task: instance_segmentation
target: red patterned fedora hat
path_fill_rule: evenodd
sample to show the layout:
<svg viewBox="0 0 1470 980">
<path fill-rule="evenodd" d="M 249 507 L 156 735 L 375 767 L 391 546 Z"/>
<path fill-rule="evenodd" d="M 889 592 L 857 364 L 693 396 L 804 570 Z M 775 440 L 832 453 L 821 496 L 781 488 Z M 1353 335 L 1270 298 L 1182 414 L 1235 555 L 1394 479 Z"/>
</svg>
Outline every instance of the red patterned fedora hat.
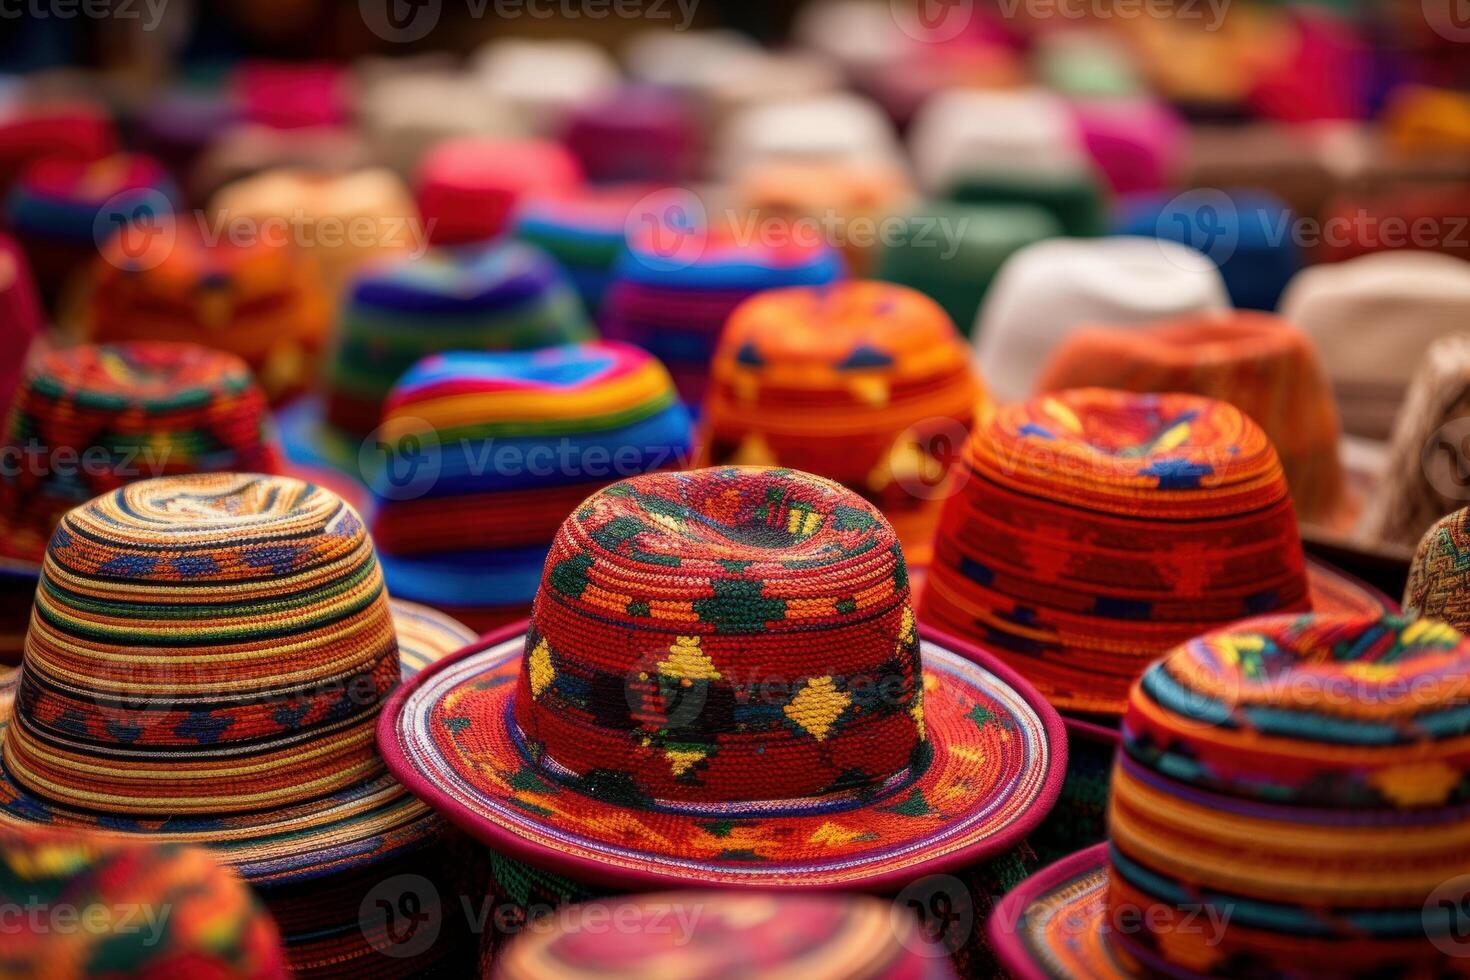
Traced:
<svg viewBox="0 0 1470 980">
<path fill-rule="evenodd" d="M 871 504 L 834 482 L 787 469 L 730 467 L 638 476 L 592 495 L 565 521 L 552 545 L 531 619 L 429 668 L 393 696 L 379 724 L 379 745 L 392 770 L 412 791 L 502 854 L 607 890 L 690 884 L 778 889 L 852 887 L 893 891 L 931 872 L 959 869 L 1012 848 L 1043 817 L 1056 798 L 1066 763 L 1061 720 L 1029 686 L 991 656 L 915 627 L 903 554 L 891 527 Z"/>
</svg>

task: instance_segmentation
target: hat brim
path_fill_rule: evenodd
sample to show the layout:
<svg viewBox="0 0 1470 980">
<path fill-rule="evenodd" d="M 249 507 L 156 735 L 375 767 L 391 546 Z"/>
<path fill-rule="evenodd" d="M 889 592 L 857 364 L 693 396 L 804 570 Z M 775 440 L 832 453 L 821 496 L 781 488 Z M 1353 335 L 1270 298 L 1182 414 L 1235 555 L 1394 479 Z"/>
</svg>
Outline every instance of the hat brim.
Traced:
<svg viewBox="0 0 1470 980">
<path fill-rule="evenodd" d="M 45 825 L 108 833 L 145 834 L 157 840 L 206 846 L 253 884 L 276 886 L 359 868 L 423 846 L 435 837 L 439 823 L 435 815 L 386 772 L 368 781 L 319 800 L 269 812 L 240 815 L 150 819 L 112 816 L 57 805 L 20 787 L 0 761 L 0 828 Z M 477 639 L 474 633 L 448 617 L 426 607 L 390 600 L 399 642 L 404 680 Z M 0 679 L 0 739 L 11 720 L 7 693 Z"/>
<path fill-rule="evenodd" d="M 1363 616 L 1376 618 L 1400 612 L 1399 604 L 1380 591 L 1343 571 L 1309 556 L 1306 561 L 1309 594 L 1313 612 L 1324 615 Z"/>
<path fill-rule="evenodd" d="M 1028 877 L 998 903 L 987 927 L 992 949 L 1012 980 L 1060 980 L 1064 978 L 1088 978 L 1092 980 L 1131 980 L 1141 975 L 1134 963 L 1107 942 L 1108 845 L 1104 843 L 1077 852 Z"/>
<path fill-rule="evenodd" d="M 527 627 L 523 622 L 497 632 L 473 647 L 439 662 L 393 694 L 379 721 L 379 749 L 399 780 L 454 823 L 497 850 L 569 878 L 632 890 L 665 886 L 894 890 L 927 874 L 957 869 L 1006 851 L 1033 829 L 1054 805 L 1066 770 L 1066 736 L 1060 716 L 1025 681 L 990 655 L 923 628 L 924 725 L 934 753 L 921 775 L 874 798 L 837 804 L 809 799 L 735 811 L 718 805 L 654 804 L 645 809 L 579 793 L 530 761 L 512 715 Z"/>
</svg>

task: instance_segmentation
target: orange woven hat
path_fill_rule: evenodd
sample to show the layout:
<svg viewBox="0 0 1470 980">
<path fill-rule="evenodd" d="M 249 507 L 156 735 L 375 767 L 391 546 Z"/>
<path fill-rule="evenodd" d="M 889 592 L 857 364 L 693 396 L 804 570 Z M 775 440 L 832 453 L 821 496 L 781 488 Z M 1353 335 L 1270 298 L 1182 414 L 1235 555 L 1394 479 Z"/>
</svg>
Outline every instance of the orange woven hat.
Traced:
<svg viewBox="0 0 1470 980">
<path fill-rule="evenodd" d="M 1085 387 L 1103 387 L 1143 393 L 1182 392 L 1193 393 L 1233 404 L 1260 425 L 1278 453 L 1300 522 L 1345 532 L 1355 522 L 1360 503 L 1347 485 L 1340 456 L 1341 429 L 1331 386 L 1320 358 L 1310 338 L 1287 321 L 1273 315 L 1248 311 L 1223 311 L 1186 316 L 1139 328 L 1088 327 L 1073 333 L 1053 355 L 1038 381 L 1038 393 Z"/>
<path fill-rule="evenodd" d="M 861 281 L 763 292 L 739 306 L 728 320 L 713 362 L 711 386 L 702 420 L 701 463 L 795 466 L 843 483 L 874 503 L 895 527 L 911 564 L 926 566 L 953 456 L 988 398 L 971 365 L 969 348 L 940 306 L 914 290 L 886 283 Z"/>
</svg>

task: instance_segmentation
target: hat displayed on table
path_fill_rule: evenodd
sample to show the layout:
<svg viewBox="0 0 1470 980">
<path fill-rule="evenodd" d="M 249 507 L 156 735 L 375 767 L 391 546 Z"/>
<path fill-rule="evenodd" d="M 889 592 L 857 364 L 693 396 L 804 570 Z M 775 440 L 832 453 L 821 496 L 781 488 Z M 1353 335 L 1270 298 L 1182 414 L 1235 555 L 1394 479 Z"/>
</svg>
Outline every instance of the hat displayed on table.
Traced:
<svg viewBox="0 0 1470 980">
<path fill-rule="evenodd" d="M 521 120 L 510 107 L 487 97 L 471 74 L 448 70 L 388 75 L 365 86 L 358 120 L 379 163 L 389 167 L 405 179 L 410 179 L 427 152 L 436 145 L 452 139 L 490 137 L 509 138 L 525 134 Z"/>
<path fill-rule="evenodd" d="M 969 205 L 928 201 L 913 206 L 899 218 L 898 225 L 879 248 L 874 276 L 913 288 L 937 301 L 966 336 L 972 333 L 987 293 L 997 274 L 1011 255 L 1025 247 L 1064 234 L 1053 216 L 1043 208 L 1027 205 Z"/>
<path fill-rule="evenodd" d="M 524 352 L 455 352 L 432 356 L 413 367 L 398 381 L 386 403 L 379 438 L 391 448 L 381 470 L 368 479 L 377 499 L 371 527 L 388 586 L 393 595 L 434 605 L 482 632 L 528 616 L 551 542 L 564 517 L 592 493 L 615 480 L 656 469 L 683 468 L 691 452 L 690 420 L 665 369 L 651 356 L 629 345 L 596 342 Z"/>
<path fill-rule="evenodd" d="M 1462 508 L 1439 519 L 1421 538 L 1412 563 L 1403 602 L 1406 614 L 1443 621 L 1461 631 L 1470 626 L 1470 591 L 1466 587 L 1467 563 L 1464 556 L 1470 553 L 1470 512 Z"/>
<path fill-rule="evenodd" d="M 1066 747 L 1056 712 L 990 655 L 917 630 L 902 553 L 890 527 L 870 504 L 832 482 L 787 469 L 718 468 L 638 477 L 600 491 L 570 515 L 556 536 L 530 620 L 430 668 L 394 695 L 378 732 L 388 764 L 417 794 L 501 853 L 607 888 L 708 885 L 789 890 L 843 886 L 866 890 L 898 889 L 930 872 L 956 871 L 1012 848 L 1051 807 L 1065 767 Z"/>
<path fill-rule="evenodd" d="M 399 872 L 442 877 L 449 866 L 444 824 L 385 772 L 372 738 L 380 706 L 402 675 L 463 645 L 470 634 L 446 618 L 413 611 L 406 630 L 386 593 L 364 522 L 340 498 L 318 486 L 283 477 L 217 473 L 140 481 L 92 500 L 63 517 L 47 551 L 14 706 L 0 740 L 0 837 L 37 825 L 207 846 L 252 886 L 279 924 L 295 976 L 351 971 L 361 975 L 430 968 L 466 951 L 451 935 L 413 960 L 378 953 L 385 943 L 359 912 L 369 891 Z"/>
<path fill-rule="evenodd" d="M 44 315 L 29 263 L 19 245 L 7 235 L 0 233 L 0 405 L 9 405 L 14 391 L 22 376 L 31 344 L 44 328 Z"/>
<path fill-rule="evenodd" d="M 822 241 L 768 244 L 758 237 L 743 240 L 733 231 L 719 224 L 713 228 L 657 229 L 633 236 L 615 266 L 613 283 L 606 296 L 599 324 L 604 338 L 630 342 L 654 354 L 671 372 L 682 398 L 692 407 L 702 403 L 708 382 L 711 359 L 728 316 L 749 296 L 766 289 L 831 283 L 844 273 L 841 255 Z"/>
<path fill-rule="evenodd" d="M 523 199 L 516 210 L 512 225 L 513 237 L 543 250 L 560 264 L 575 286 L 588 313 L 596 318 L 613 277 L 613 269 L 626 244 L 630 216 L 638 214 L 639 204 L 658 192 L 647 184 L 629 185 L 590 185 L 562 193 L 536 194 Z"/>
<path fill-rule="evenodd" d="M 241 64 L 233 70 L 229 82 L 232 95 L 247 122 L 277 129 L 294 129 L 348 125 L 353 120 L 356 93 L 353 78 L 344 66 L 329 62 L 297 62 L 253 60 Z"/>
<path fill-rule="evenodd" d="M 1038 89 L 1003 90 L 955 89 L 935 94 L 919 111 L 908 138 L 919 183 L 930 194 L 968 203 L 987 204 L 1035 204 L 1052 212 L 1068 235 L 1089 236 L 1105 231 L 1099 180 L 1075 117 L 1061 96 Z"/>
<path fill-rule="evenodd" d="M 1038 393 L 1093 386 L 1144 393 L 1185 392 L 1231 403 L 1260 426 L 1278 453 L 1299 521 L 1343 529 L 1356 518 L 1357 502 L 1351 499 L 1340 455 L 1341 429 L 1331 386 L 1317 349 L 1305 334 L 1288 321 L 1270 314 L 1247 311 L 1221 311 L 1191 315 L 1137 327 L 1082 327 L 1070 335 L 1054 353 L 1037 381 Z"/>
<path fill-rule="evenodd" d="M 698 169 L 703 141 L 698 116 L 687 97 L 655 86 L 625 85 L 613 90 L 569 115 L 562 132 L 562 142 L 578 161 L 589 180 L 605 182 L 652 182 L 675 183 L 692 178 Z"/>
<path fill-rule="evenodd" d="M 56 980 L 79 980 L 122 975 L 148 980 L 201 974 L 227 980 L 285 980 L 289 972 L 276 926 L 246 885 L 199 848 L 107 840 L 99 836 L 28 830 L 0 837 L 0 895 L 13 921 L 7 928 L 6 972 L 13 976 L 42 976 Z"/>
<path fill-rule="evenodd" d="M 1407 393 L 1411 377 L 1435 339 L 1464 331 L 1470 312 L 1470 262 L 1429 252 L 1403 251 L 1366 256 L 1343 263 L 1309 267 L 1296 276 L 1281 301 L 1281 314 L 1311 336 L 1322 356 L 1336 392 L 1344 427 L 1348 433 L 1373 439 L 1387 439 Z"/>
<path fill-rule="evenodd" d="M 850 275 L 869 275 L 879 249 L 899 217 L 913 202 L 914 194 L 909 178 L 900 170 L 870 166 L 785 161 L 751 165 L 734 184 L 733 195 L 758 223 L 786 222 L 792 235 L 824 239 L 842 251 Z"/>
<path fill-rule="evenodd" d="M 118 232 L 134 222 L 147 230 L 172 215 L 178 194 L 168 174 L 159 162 L 145 156 L 118 154 L 97 160 L 50 157 L 36 160 L 21 173 L 6 202 L 6 216 L 14 236 L 27 253 L 43 295 L 53 303 L 81 269 L 89 269 L 100 248 Z"/>
<path fill-rule="evenodd" d="M 339 431 L 360 440 L 379 424 L 383 401 L 398 378 L 424 356 L 450 350 L 507 350 L 536 348 L 589 339 L 593 330 L 565 273 L 543 252 L 525 244 L 511 243 L 482 248 L 431 252 L 426 255 L 364 269 L 353 282 L 344 302 L 334 350 L 326 372 L 326 420 Z"/>
<path fill-rule="evenodd" d="M 874 102 L 852 93 L 840 92 L 753 105 L 735 114 L 721 129 L 712 167 L 726 179 L 736 178 L 751 166 L 776 161 L 818 162 L 839 165 L 876 167 L 902 170 L 908 166 L 891 121 Z"/>
<path fill-rule="evenodd" d="M 118 150 L 119 140 L 115 125 L 103 106 L 86 100 L 42 101 L 32 102 L 23 98 L 14 105 L 0 107 L 0 194 L 8 193 L 13 183 L 32 161 L 45 157 L 61 157 L 81 161 L 97 160 L 114 154 Z"/>
<path fill-rule="evenodd" d="M 5 451 L 16 455 L 15 465 L 0 470 L 0 556 L 39 563 L 58 522 L 66 512 L 98 495 L 145 477 L 184 473 L 225 471 L 276 472 L 281 462 L 269 425 L 266 402 L 245 365 L 235 355 L 190 344 L 129 343 L 110 345 L 87 345 L 43 352 L 18 389 L 8 414 L 4 436 Z"/>
<path fill-rule="evenodd" d="M 1258 191 L 1202 189 L 1175 195 L 1168 193 L 1135 197 L 1124 204 L 1113 228 L 1118 235 L 1154 236 L 1200 249 L 1218 264 L 1234 306 L 1242 309 L 1273 310 L 1303 260 L 1292 228 L 1296 218 L 1283 201 Z"/>
<path fill-rule="evenodd" d="M 96 343 L 162 341 L 199 344 L 233 353 L 245 361 L 269 399 L 277 404 L 313 386 L 331 319 L 331 307 L 312 248 L 297 249 L 269 235 L 236 243 L 226 233 L 211 242 L 195 221 L 164 219 L 152 229 L 119 235 L 104 247 L 101 258 L 94 262 L 91 282 L 80 305 L 78 325 L 81 336 Z"/>
<path fill-rule="evenodd" d="M 1143 395 L 1103 389 L 1075 389 L 1000 407 L 976 424 L 939 523 L 934 558 L 919 605 L 920 621 L 985 646 L 1033 683 L 1052 704 L 1065 711 L 1105 716 L 1121 714 L 1130 688 L 1150 660 L 1194 635 L 1251 616 L 1275 612 L 1384 612 L 1385 601 L 1330 568 L 1307 564 L 1278 456 L 1260 428 L 1233 405 L 1187 394 Z"/>
<path fill-rule="evenodd" d="M 1462 333 L 1438 339 L 1430 346 L 1412 378 L 1389 440 L 1381 476 L 1370 495 L 1358 534 L 1365 544 L 1406 552 L 1415 548 L 1424 533 L 1441 517 L 1459 509 L 1470 497 L 1462 448 L 1470 431 L 1470 335 Z"/>
<path fill-rule="evenodd" d="M 1465 948 L 1451 896 L 1437 903 L 1438 888 L 1461 867 L 1469 833 L 1462 791 L 1470 642 L 1446 624 L 1403 617 L 1304 617 L 1261 618 L 1193 639 L 1150 667 L 1130 696 L 1111 790 L 1109 843 L 1089 848 L 1033 876 L 1002 900 L 988 928 L 1009 975 L 1021 979 L 1239 976 L 1428 976 L 1454 972 L 1450 953 Z"/>
<path fill-rule="evenodd" d="M 910 564 L 927 566 L 942 499 L 947 494 L 952 445 L 962 440 L 986 401 L 985 389 L 973 370 L 968 346 L 940 307 L 923 295 L 906 287 L 871 281 L 846 281 L 827 286 L 771 290 L 753 296 L 731 313 L 714 356 L 709 389 L 701 420 L 699 463 L 795 466 L 841 483 L 874 503 L 896 530 Z"/>
<path fill-rule="evenodd" d="M 326 285 L 330 303 L 339 302 L 355 271 L 371 263 L 403 254 L 418 255 L 426 249 L 431 232 L 401 179 L 385 168 L 377 167 L 337 173 L 285 168 L 269 170 L 228 185 L 213 196 L 208 207 L 213 220 L 228 229 L 255 230 L 255 237 L 270 242 L 286 242 L 315 262 Z"/>
<path fill-rule="evenodd" d="M 366 142 L 356 131 L 338 127 L 317 127 L 283 130 L 261 125 L 240 124 L 227 129 L 201 153 L 190 172 L 187 180 L 190 201 L 207 202 L 221 189 L 237 181 L 274 169 L 305 170 L 322 174 L 345 174 L 377 165 Z"/>
<path fill-rule="evenodd" d="M 415 194 L 431 241 L 437 245 L 455 245 L 486 242 L 504 232 L 518 202 L 528 195 L 570 192 L 583 182 L 578 161 L 561 144 L 537 140 L 502 140 L 482 137 L 457 139 L 442 143 L 430 150 L 421 161 L 415 181 Z"/>
<path fill-rule="evenodd" d="M 489 974 L 497 980 L 600 980 L 645 976 L 653 963 L 668 975 L 695 980 L 712 980 L 741 975 L 789 975 L 815 980 L 847 980 L 856 976 L 876 980 L 952 980 L 956 975 L 945 950 L 924 936 L 911 912 L 871 896 L 843 895 L 740 894 L 690 891 L 633 896 L 578 906 L 585 915 L 522 934 L 497 957 Z M 591 923 L 594 918 L 627 925 L 610 931 Z M 684 927 L 668 927 L 682 916 Z"/>
<path fill-rule="evenodd" d="M 1128 97 L 1091 97 L 1074 99 L 1069 104 L 1087 151 L 1115 195 L 1155 192 L 1175 186 L 1188 134 L 1184 121 L 1165 103 L 1151 96 L 1137 95 Z"/>
<path fill-rule="evenodd" d="M 620 72 L 614 60 L 595 44 L 577 40 L 538 40 L 502 37 L 482 47 L 473 58 L 471 70 L 484 98 L 490 102 L 507 106 L 519 119 L 522 130 L 546 136 L 557 136 L 571 113 L 592 103 L 619 84 Z"/>
<path fill-rule="evenodd" d="M 1048 356 L 1081 325 L 1133 325 L 1191 313 L 1230 309 L 1226 286 L 1213 260 L 1192 248 L 1165 240 L 1119 236 L 1092 240 L 1051 239 L 1025 247 L 1006 260 L 986 295 L 974 335 L 976 351 L 984 375 L 997 399 L 1008 401 L 1029 397 Z"/>
</svg>

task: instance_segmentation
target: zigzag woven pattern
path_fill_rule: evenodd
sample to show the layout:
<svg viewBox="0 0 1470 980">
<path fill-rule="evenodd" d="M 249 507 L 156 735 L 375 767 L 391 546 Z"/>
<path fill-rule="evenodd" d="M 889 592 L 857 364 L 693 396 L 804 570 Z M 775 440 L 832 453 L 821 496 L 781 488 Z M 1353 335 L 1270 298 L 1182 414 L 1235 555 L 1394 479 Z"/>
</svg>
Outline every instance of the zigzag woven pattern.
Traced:
<svg viewBox="0 0 1470 980">
<path fill-rule="evenodd" d="M 1002 407 L 976 428 L 966 450 L 958 492 L 946 502 L 937 537 L 935 560 L 920 605 L 921 620 L 975 640 L 1017 668 L 1060 709 L 1120 714 L 1130 686 L 1151 658 L 1212 627 L 1264 612 L 1309 610 L 1307 578 L 1290 498 L 1275 452 L 1259 427 L 1231 405 L 1189 395 L 1139 395 L 1097 389 L 1080 389 Z"/>
<path fill-rule="evenodd" d="M 355 278 L 343 305 L 335 349 L 327 374 L 327 418 L 337 429 L 360 438 L 378 425 L 383 402 L 398 378 L 422 358 L 440 352 L 458 350 L 523 350 L 585 340 L 592 336 L 591 326 L 567 277 L 548 256 L 531 246 L 515 243 L 455 252 L 434 252 L 422 257 L 366 268 Z"/>
<path fill-rule="evenodd" d="M 98 837 L 36 830 L 0 838 L 0 901 L 12 912 L 1 963 L 6 976 L 71 978 L 200 976 L 253 980 L 282 980 L 289 975 L 276 926 L 247 886 L 200 849 L 105 840 Z M 79 916 L 73 928 L 55 915 L 68 908 Z"/>
<path fill-rule="evenodd" d="M 234 355 L 186 344 L 135 343 L 79 347 L 45 354 L 18 390 L 6 424 L 6 452 L 16 457 L 0 470 L 0 550 L 24 560 L 39 561 L 57 521 L 71 508 L 142 477 L 213 471 L 275 472 L 280 462 L 269 435 L 266 403 L 245 365 Z"/>
<path fill-rule="evenodd" d="M 1470 641 L 1443 623 L 1399 617 L 1378 619 L 1269 617 L 1193 640 L 1148 670 L 1131 697 L 1123 725 L 1123 748 L 1113 777 L 1109 905 L 1188 912 L 1180 903 L 1201 901 L 1230 912 L 1221 941 L 1198 929 L 1114 930 L 1110 937 L 1149 968 L 1167 961 L 1204 975 L 1293 975 L 1348 976 L 1431 975 L 1445 960 L 1428 939 L 1447 935 L 1455 913 L 1428 902 L 1438 886 L 1470 863 Z"/>
<path fill-rule="evenodd" d="M 664 368 L 648 354 L 627 345 L 595 342 L 524 353 L 455 353 L 428 358 L 409 371 L 391 393 L 380 437 L 393 451 L 372 481 L 377 498 L 372 529 L 392 594 L 439 607 L 481 630 L 528 615 L 550 544 L 563 519 L 593 492 L 618 479 L 657 469 L 682 467 L 690 452 L 690 421 Z"/>
<path fill-rule="evenodd" d="M 911 564 L 926 565 L 943 497 L 953 453 L 936 453 L 937 441 L 954 451 L 967 433 L 984 391 L 971 366 L 970 350 L 940 307 L 922 294 L 901 286 L 865 281 L 763 292 L 744 303 L 730 316 L 716 353 L 703 421 L 702 459 L 713 464 L 792 465 L 842 483 L 872 501 L 896 528 Z"/>
<path fill-rule="evenodd" d="M 371 542 L 359 517 L 333 494 L 294 480 L 257 476 L 207 475 L 138 482 L 74 510 L 62 521 L 48 549 L 29 634 L 13 724 L 4 743 L 4 765 L 19 785 L 59 805 L 141 816 L 222 815 L 287 807 L 366 782 L 382 772 L 372 737 L 380 700 L 400 679 L 397 640 Z"/>
<path fill-rule="evenodd" d="M 1423 617 L 1441 620 L 1462 631 L 1470 629 L 1470 590 L 1467 586 L 1467 579 L 1470 575 L 1470 510 L 1461 509 L 1440 519 L 1421 539 L 1412 564 L 1403 603 L 1406 612 Z"/>
</svg>

